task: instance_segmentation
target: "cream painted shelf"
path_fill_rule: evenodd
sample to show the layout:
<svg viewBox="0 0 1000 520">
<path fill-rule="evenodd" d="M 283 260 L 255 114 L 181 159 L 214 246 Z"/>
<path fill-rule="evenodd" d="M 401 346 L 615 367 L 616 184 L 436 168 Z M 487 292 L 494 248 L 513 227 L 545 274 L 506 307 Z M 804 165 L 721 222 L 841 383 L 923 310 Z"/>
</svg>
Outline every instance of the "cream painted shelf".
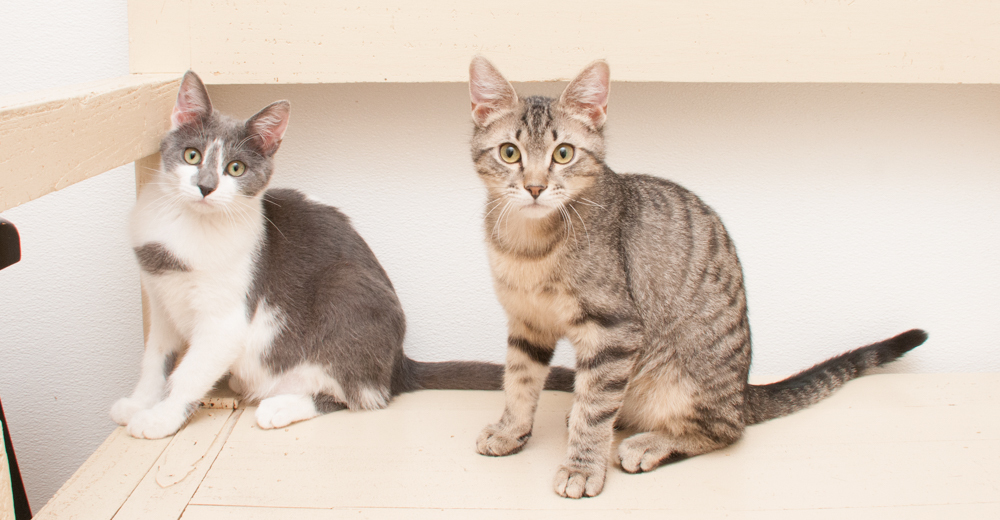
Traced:
<svg viewBox="0 0 1000 520">
<path fill-rule="evenodd" d="M 1000 518 L 1000 414 L 996 414 L 1000 390 L 1000 374 L 928 374 L 920 375 L 873 375 L 854 381 L 827 400 L 799 413 L 749 428 L 744 440 L 724 450 L 666 466 L 647 474 L 629 475 L 612 468 L 601 496 L 577 501 L 556 497 L 550 482 L 566 446 L 565 416 L 572 400 L 570 394 L 546 392 L 541 400 L 532 439 L 519 455 L 491 459 L 474 453 L 474 441 L 482 426 L 499 418 L 504 403 L 501 392 L 425 391 L 398 396 L 385 411 L 338 412 L 278 430 L 262 431 L 255 426 L 252 409 L 202 409 L 176 437 L 158 441 L 132 440 L 119 427 L 37 515 L 36 519 L 178 519 L 486 518 L 607 519 L 609 512 L 633 512 L 641 517 L 797 519 Z"/>
<path fill-rule="evenodd" d="M 15 96 L 0 98 L 0 212 L 106 171 L 156 153 L 161 139 L 169 127 L 169 118 L 180 82 L 180 75 L 132 75 L 68 87 Z"/>
<path fill-rule="evenodd" d="M 514 0 L 497 4 L 454 1 L 353 3 L 327 0 L 234 1 L 222 0 L 128 0 L 131 76 L 0 100 L 0 212 L 115 167 L 152 155 L 166 130 L 180 75 L 192 68 L 209 84 L 383 82 L 465 82 L 470 58 L 477 53 L 490 57 L 514 81 L 568 80 L 587 63 L 600 57 L 610 61 L 615 81 L 700 82 L 797 82 L 1000 83 L 1000 2 L 989 0 L 710 0 L 683 2 L 581 0 L 545 2 Z"/>
<path fill-rule="evenodd" d="M 683 2 L 586 0 L 474 2 L 456 0 L 355 2 L 335 0 L 233 1 L 221 0 L 129 0 L 130 66 L 133 73 L 179 73 L 192 68 L 208 83 L 464 82 L 470 58 L 478 52 L 495 61 L 513 82 L 567 80 L 593 59 L 606 58 L 612 66 L 612 79 L 620 81 L 711 82 L 1000 83 L 1000 2 L 981 0 L 704 0 Z"/>
</svg>

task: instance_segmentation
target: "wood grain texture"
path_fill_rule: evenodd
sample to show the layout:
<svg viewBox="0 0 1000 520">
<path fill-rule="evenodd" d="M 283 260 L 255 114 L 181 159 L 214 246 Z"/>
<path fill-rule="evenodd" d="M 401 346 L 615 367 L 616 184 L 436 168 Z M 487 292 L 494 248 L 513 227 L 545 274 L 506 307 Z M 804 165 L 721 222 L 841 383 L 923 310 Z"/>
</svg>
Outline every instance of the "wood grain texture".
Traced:
<svg viewBox="0 0 1000 520">
<path fill-rule="evenodd" d="M 681 2 L 583 0 L 548 2 L 513 0 L 501 3 L 387 0 L 366 3 L 320 0 L 249 1 L 129 0 L 130 60 L 132 73 L 180 73 L 191 67 L 208 83 L 466 82 L 469 59 L 478 52 L 495 61 L 512 81 L 570 80 L 586 63 L 599 58 L 610 60 L 614 81 L 993 83 L 1000 83 L 1000 3 L 987 0 L 931 0 L 915 3 L 904 0 L 713 0 Z"/>
<path fill-rule="evenodd" d="M 148 472 L 113 518 L 117 520 L 135 519 L 140 520 L 175 520 L 180 517 L 192 496 L 218 455 L 242 411 L 201 409 L 196 412 L 189 423 L 174 436 L 155 464 L 153 471 Z"/>
<path fill-rule="evenodd" d="M 132 75 L 80 85 L 0 99 L 0 212 L 111 169 L 156 153 L 161 139 L 168 129 L 170 114 L 180 82 L 179 75 Z"/>
<path fill-rule="evenodd" d="M 424 391 L 398 396 L 385 411 L 337 412 L 277 430 L 261 430 L 255 425 L 252 408 L 237 411 L 201 409 L 197 419 L 180 431 L 165 452 L 129 454 L 116 447 L 155 444 L 114 435 L 73 478 L 77 481 L 114 461 L 124 465 L 146 460 L 141 479 L 124 479 L 113 469 L 89 487 L 100 492 L 79 494 L 80 485 L 69 483 L 37 517 L 108 518 L 124 503 L 116 518 L 257 519 L 521 518 L 593 520 L 633 513 L 641 517 L 787 519 L 992 518 L 1000 514 L 1000 414 L 995 413 L 1000 391 L 1000 374 L 894 374 L 868 376 L 852 382 L 828 399 L 796 414 L 749 428 L 745 439 L 724 450 L 672 464 L 647 474 L 629 475 L 612 468 L 604 492 L 597 498 L 575 501 L 558 498 L 551 490 L 551 478 L 566 449 L 565 415 L 573 398 L 567 393 L 543 392 L 532 438 L 521 453 L 510 457 L 488 458 L 475 454 L 474 441 L 482 426 L 498 417 L 504 405 L 502 392 Z"/>
<path fill-rule="evenodd" d="M 119 427 L 109 437 L 88 459 L 33 518 L 37 520 L 98 519 L 106 520 L 113 517 L 135 488 L 146 475 L 172 438 L 155 440 L 135 439 L 129 436 L 123 427 Z"/>
<path fill-rule="evenodd" d="M 923 506 L 929 511 L 998 510 L 1000 501 L 1000 415 L 983 411 L 995 410 L 1000 391 L 1000 375 L 873 375 L 852 382 L 828 400 L 791 416 L 750 428 L 742 441 L 726 449 L 635 476 L 612 468 L 601 497 L 576 502 L 559 498 L 551 490 L 551 476 L 564 455 L 566 439 L 565 416 L 572 400 L 568 394 L 546 392 L 541 400 L 532 438 L 520 454 L 495 459 L 475 454 L 474 441 L 482 426 L 500 416 L 503 398 L 499 392 L 420 392 L 397 397 L 386 411 L 334 413 L 280 430 L 263 431 L 254 426 L 252 408 L 247 410 L 192 501 L 192 505 L 308 509 L 373 510 L 402 509 L 583 511 L 597 509 L 661 510 L 716 517 L 728 512 L 838 511 L 898 511 L 901 517 Z"/>
</svg>

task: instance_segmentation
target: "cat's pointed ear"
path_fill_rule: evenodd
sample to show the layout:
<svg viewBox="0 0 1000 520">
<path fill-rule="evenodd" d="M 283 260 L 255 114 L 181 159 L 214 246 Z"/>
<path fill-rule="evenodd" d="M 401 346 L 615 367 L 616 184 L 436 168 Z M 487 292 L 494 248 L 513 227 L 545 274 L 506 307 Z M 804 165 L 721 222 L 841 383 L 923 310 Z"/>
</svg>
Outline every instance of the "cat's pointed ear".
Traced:
<svg viewBox="0 0 1000 520">
<path fill-rule="evenodd" d="M 269 105 L 246 121 L 246 130 L 251 138 L 248 142 L 252 144 L 262 155 L 269 157 L 277 151 L 288 125 L 290 110 L 290 102 L 282 100 Z"/>
<path fill-rule="evenodd" d="M 485 127 L 501 113 L 514 107 L 519 99 L 512 86 L 495 67 L 492 63 L 482 56 L 475 56 L 470 65 L 470 80 L 469 84 L 472 107 L 472 117 L 478 127 Z"/>
<path fill-rule="evenodd" d="M 212 113 L 213 109 L 208 93 L 203 83 L 195 72 L 188 70 L 183 77 L 176 102 L 171 117 L 172 129 L 205 120 Z"/>
<path fill-rule="evenodd" d="M 559 103 L 571 114 L 579 118 L 595 130 L 601 129 L 606 119 L 610 85 L 610 70 L 608 64 L 603 61 L 595 61 L 586 67 L 567 87 L 561 95 Z"/>
</svg>

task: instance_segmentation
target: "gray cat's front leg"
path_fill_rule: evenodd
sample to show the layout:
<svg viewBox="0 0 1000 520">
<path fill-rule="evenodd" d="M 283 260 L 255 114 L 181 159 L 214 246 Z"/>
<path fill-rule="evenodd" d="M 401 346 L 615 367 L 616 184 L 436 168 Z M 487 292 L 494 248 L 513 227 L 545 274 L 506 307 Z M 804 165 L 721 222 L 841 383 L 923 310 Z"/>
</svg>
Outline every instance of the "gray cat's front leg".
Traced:
<svg viewBox="0 0 1000 520">
<path fill-rule="evenodd" d="M 510 326 L 507 355 L 504 377 L 505 409 L 499 422 L 487 426 L 480 435 L 477 441 L 477 450 L 480 454 L 492 456 L 502 456 L 516 453 L 521 450 L 531 434 L 534 416 L 540 394 L 549 371 L 549 365 L 555 349 L 555 339 L 531 331 L 522 325 L 512 322 Z"/>
<path fill-rule="evenodd" d="M 148 340 L 142 359 L 139 380 L 131 396 L 120 399 L 111 407 L 110 414 L 113 420 L 120 425 L 126 426 L 135 414 L 151 407 L 163 398 L 169 368 L 169 363 L 182 344 L 182 339 L 161 309 L 154 302 L 150 302 L 150 327 Z"/>
<path fill-rule="evenodd" d="M 196 328 L 185 356 L 169 378 L 170 390 L 168 397 L 150 408 L 136 413 L 128 424 L 128 431 L 133 437 L 152 439 L 165 437 L 173 434 L 182 426 L 191 412 L 195 410 L 200 399 L 208 393 L 216 382 L 226 374 L 242 350 L 246 324 L 244 310 L 238 309 L 214 319 L 204 319 Z"/>
</svg>

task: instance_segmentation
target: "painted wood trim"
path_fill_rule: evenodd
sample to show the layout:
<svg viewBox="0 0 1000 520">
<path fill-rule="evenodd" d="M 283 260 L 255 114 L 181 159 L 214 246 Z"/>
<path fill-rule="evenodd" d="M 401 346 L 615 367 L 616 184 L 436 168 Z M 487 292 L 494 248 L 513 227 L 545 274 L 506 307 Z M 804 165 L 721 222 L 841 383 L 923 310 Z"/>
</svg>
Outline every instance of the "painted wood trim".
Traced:
<svg viewBox="0 0 1000 520">
<path fill-rule="evenodd" d="M 241 410 L 202 410 L 197 411 L 187 425 L 174 436 L 170 443 L 157 460 L 153 471 L 148 472 L 115 515 L 114 520 L 175 520 L 181 516 L 198 487 L 221 451 L 241 414 Z"/>
<path fill-rule="evenodd" d="M 930 520 L 946 518 L 984 519 L 998 517 L 1000 506 L 996 503 L 966 504 L 944 504 L 928 506 L 907 506 L 896 508 L 849 508 L 818 510 L 788 510 L 738 511 L 732 512 L 677 510 L 642 511 L 643 515 L 631 509 L 629 504 L 609 504 L 605 503 L 592 509 L 571 509 L 559 510 L 522 507 L 515 509 L 474 509 L 390 508 L 346 508 L 324 509 L 189 505 L 180 520 L 341 520 L 346 518 L 372 520 L 465 520 L 471 518 L 479 520 L 604 520 L 622 518 L 674 518 L 681 519 L 738 518 L 745 520 L 840 520 L 847 518 L 862 520 L 882 520 L 888 518 L 915 520 Z"/>
<path fill-rule="evenodd" d="M 579 0 L 552 1 L 512 0 L 503 3 L 389 0 L 363 3 L 332 0 L 243 1 L 129 0 L 130 64 L 132 73 L 181 73 L 190 67 L 210 83 L 465 82 L 470 58 L 478 52 L 495 61 L 512 81 L 550 81 L 571 79 L 586 63 L 602 57 L 611 63 L 613 80 L 688 82 L 818 82 L 999 83 L 1000 74 L 1000 3 L 989 0 L 928 0 L 917 3 L 901 0 L 709 0 L 682 2 Z"/>
<path fill-rule="evenodd" d="M 88 459 L 33 518 L 37 520 L 60 519 L 111 519 L 139 483 L 151 469 L 172 438 L 154 440 L 134 439 L 120 426 L 108 438 Z"/>
<path fill-rule="evenodd" d="M 9 464 L 3 440 L 3 425 L 0 423 L 0 519 L 14 519 L 14 510 L 12 488 L 12 484 L 9 469 Z"/>
<path fill-rule="evenodd" d="M 481 457 L 472 448 L 481 428 L 498 417 L 503 408 L 502 392 L 464 391 L 423 391 L 398 395 L 386 410 L 332 413 L 280 429 L 262 430 L 254 424 L 254 407 L 236 411 L 203 409 L 172 439 L 152 441 L 130 439 L 120 427 L 35 518 L 151 518 L 151 514 L 174 518 L 186 499 L 181 519 L 272 518 L 322 519 L 355 516 L 370 518 L 493 518 L 598 519 L 621 510 L 706 517 L 727 513 L 754 519 L 858 518 L 994 518 L 998 513 L 996 462 L 1000 459 L 1000 417 L 982 411 L 994 406 L 1000 391 L 1000 374 L 890 374 L 860 377 L 824 401 L 790 416 L 751 427 L 743 440 L 732 447 L 642 475 L 626 475 L 613 467 L 600 502 L 562 500 L 551 491 L 551 474 L 566 452 L 565 414 L 573 402 L 571 393 L 543 392 L 535 422 L 535 433 L 525 450 L 512 457 Z M 123 468 L 140 467 L 138 477 L 123 477 Z"/>
<path fill-rule="evenodd" d="M 180 75 L 134 75 L 0 99 L 0 212 L 117 167 L 158 152 L 160 140 L 169 128 L 169 118 L 180 82 Z"/>
<path fill-rule="evenodd" d="M 161 157 L 159 152 L 136 160 L 134 166 L 135 170 L 136 192 L 137 197 L 144 186 L 152 180 L 155 173 L 161 166 Z M 142 312 L 144 345 L 148 340 L 150 324 L 150 311 L 148 294 L 140 282 Z"/>
</svg>

